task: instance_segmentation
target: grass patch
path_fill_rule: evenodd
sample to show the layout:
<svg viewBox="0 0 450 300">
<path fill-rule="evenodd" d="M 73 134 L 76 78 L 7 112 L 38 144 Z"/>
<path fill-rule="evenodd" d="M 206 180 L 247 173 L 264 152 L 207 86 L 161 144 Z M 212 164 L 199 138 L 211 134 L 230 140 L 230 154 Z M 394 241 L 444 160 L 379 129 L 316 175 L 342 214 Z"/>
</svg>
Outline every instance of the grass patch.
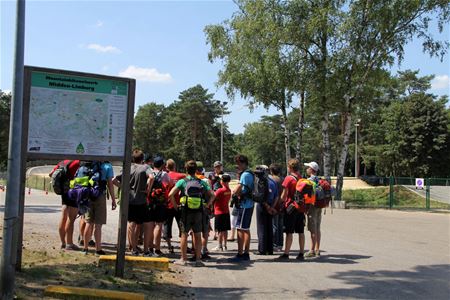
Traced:
<svg viewBox="0 0 450 300">
<path fill-rule="evenodd" d="M 389 187 L 375 187 L 377 188 L 350 190 L 343 190 L 342 198 L 348 206 L 361 207 L 373 207 L 380 208 L 389 207 Z M 394 198 L 393 207 L 412 208 L 417 208 L 426 209 L 426 202 L 425 198 L 413 192 L 402 186 L 394 186 Z M 432 200 L 430 202 L 430 207 L 434 209 L 450 209 L 450 204 L 440 202 Z"/>
</svg>

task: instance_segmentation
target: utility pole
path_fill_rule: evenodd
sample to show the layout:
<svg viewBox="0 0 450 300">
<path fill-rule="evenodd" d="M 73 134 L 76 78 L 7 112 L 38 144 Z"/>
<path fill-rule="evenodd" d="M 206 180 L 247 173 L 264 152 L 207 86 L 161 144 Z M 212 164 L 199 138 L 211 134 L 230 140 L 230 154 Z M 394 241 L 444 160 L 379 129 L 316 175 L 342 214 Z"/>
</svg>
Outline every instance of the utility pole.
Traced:
<svg viewBox="0 0 450 300">
<path fill-rule="evenodd" d="M 16 13 L 15 55 L 14 59 L 13 82 L 13 91 L 11 103 L 11 114 L 8 156 L 7 181 L 7 188 L 5 198 L 5 205 L 3 227 L 3 244 L 0 265 L 0 299 L 14 299 L 15 277 L 15 270 L 16 266 L 18 241 L 20 232 L 19 207 L 20 194 L 24 192 L 21 188 L 23 186 L 20 182 L 22 178 L 23 168 L 22 157 L 22 133 L 23 91 L 24 69 L 24 47 L 25 25 L 25 0 L 17 0 Z"/>
</svg>

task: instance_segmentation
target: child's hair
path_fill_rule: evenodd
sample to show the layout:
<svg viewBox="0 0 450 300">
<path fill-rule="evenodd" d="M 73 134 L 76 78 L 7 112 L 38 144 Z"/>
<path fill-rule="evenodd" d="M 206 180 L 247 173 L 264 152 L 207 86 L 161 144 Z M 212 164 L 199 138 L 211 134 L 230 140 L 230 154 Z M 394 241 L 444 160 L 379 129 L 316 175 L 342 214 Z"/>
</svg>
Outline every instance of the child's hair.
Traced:
<svg viewBox="0 0 450 300">
<path fill-rule="evenodd" d="M 222 177 L 221 178 L 222 182 L 227 183 L 229 183 L 231 180 L 231 178 L 229 174 L 224 174 L 220 176 Z"/>
</svg>

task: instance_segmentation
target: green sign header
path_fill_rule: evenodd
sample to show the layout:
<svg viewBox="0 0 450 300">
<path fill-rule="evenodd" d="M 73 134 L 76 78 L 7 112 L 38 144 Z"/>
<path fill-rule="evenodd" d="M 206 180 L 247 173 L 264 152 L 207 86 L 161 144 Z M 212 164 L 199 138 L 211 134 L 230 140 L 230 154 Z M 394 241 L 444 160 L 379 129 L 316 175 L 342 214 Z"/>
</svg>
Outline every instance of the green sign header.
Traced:
<svg viewBox="0 0 450 300">
<path fill-rule="evenodd" d="M 115 94 L 123 96 L 128 96 L 128 83 L 123 81 L 109 80 L 100 79 L 93 77 L 85 77 L 66 75 L 55 73 L 50 73 L 33 71 L 31 75 L 31 87 L 40 87 L 61 90 L 70 90 L 97 93 L 110 94 L 108 95 Z"/>
</svg>

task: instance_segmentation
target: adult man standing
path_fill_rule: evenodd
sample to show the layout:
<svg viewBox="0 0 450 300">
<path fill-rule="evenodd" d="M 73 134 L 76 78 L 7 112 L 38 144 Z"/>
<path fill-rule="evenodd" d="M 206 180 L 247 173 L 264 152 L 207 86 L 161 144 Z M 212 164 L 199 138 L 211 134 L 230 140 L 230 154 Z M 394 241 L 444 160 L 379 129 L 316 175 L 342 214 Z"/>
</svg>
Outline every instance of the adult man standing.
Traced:
<svg viewBox="0 0 450 300">
<path fill-rule="evenodd" d="M 208 177 L 210 184 L 211 187 L 214 192 L 221 188 L 222 187 L 221 182 L 221 177 L 219 176 L 224 175 L 222 162 L 218 161 L 217 161 L 213 163 L 214 172 L 211 172 Z"/>
<path fill-rule="evenodd" d="M 101 239 L 102 237 L 102 225 L 106 224 L 107 219 L 106 188 L 109 191 L 112 202 L 112 210 L 116 209 L 116 204 L 113 184 L 112 180 L 114 176 L 112 165 L 108 162 L 105 161 L 100 164 L 99 176 L 99 180 L 98 184 L 101 191 L 100 196 L 94 200 L 90 202 L 90 206 L 85 215 L 86 226 L 84 232 L 84 247 L 83 251 L 86 255 L 88 252 L 88 241 L 92 238 L 92 233 L 94 233 L 96 252 L 97 255 L 104 255 L 105 253 L 102 249 Z"/>
<path fill-rule="evenodd" d="M 203 260 L 205 260 L 210 259 L 209 252 L 207 246 L 208 245 L 209 233 L 211 228 L 210 223 L 210 219 L 212 214 L 208 207 L 204 206 L 203 209 L 203 215 L 202 238 L 202 244 L 201 255 Z M 210 181 L 204 176 L 205 171 L 203 166 L 203 162 L 199 161 L 196 162 L 197 168 L 196 173 L 196 177 L 204 182 L 209 185 Z M 206 199 L 207 202 L 210 199 Z"/>
<path fill-rule="evenodd" d="M 146 164 L 144 164 L 144 155 L 142 151 L 137 149 L 132 152 L 132 161 L 130 175 L 130 188 L 129 201 L 128 224 L 128 239 L 132 255 L 136 256 L 139 255 L 138 244 L 138 240 L 142 224 L 146 224 L 150 221 L 146 212 L 147 204 L 147 194 L 149 182 L 150 182 L 149 177 L 151 173 L 150 167 Z M 116 186 L 121 187 L 122 173 L 114 178 L 113 182 Z"/>
<path fill-rule="evenodd" d="M 166 220 L 163 226 L 163 236 L 164 240 L 166 240 L 170 253 L 174 253 L 174 249 L 171 244 L 172 232 L 173 219 L 175 219 L 180 230 L 180 216 L 181 218 L 180 212 L 177 208 L 173 206 L 173 205 L 169 198 L 167 209 Z M 176 172 L 176 165 L 174 160 L 168 159 L 166 163 L 166 169 L 168 170 L 168 174 L 170 178 L 170 190 L 174 187 L 178 181 L 185 178 L 186 174 Z M 176 204 L 180 206 L 180 194 L 175 195 Z"/>
<path fill-rule="evenodd" d="M 149 191 L 149 222 L 146 228 L 144 228 L 144 256 L 154 256 L 158 257 L 162 255 L 160 248 L 161 240 L 162 224 L 166 219 L 166 215 L 168 192 L 170 185 L 170 177 L 164 170 L 164 159 L 158 155 L 153 161 L 153 174 L 150 178 Z"/>
<path fill-rule="evenodd" d="M 181 246 L 181 259 L 174 263 L 181 265 L 185 265 L 188 263 L 187 256 L 187 243 L 188 233 L 192 230 L 194 236 L 195 250 L 195 266 L 201 266 L 205 265 L 201 261 L 201 237 L 203 218 L 203 204 L 208 194 L 209 198 L 207 205 L 209 208 L 215 197 L 208 184 L 196 177 L 197 165 L 195 161 L 191 160 L 185 163 L 186 171 L 188 175 L 185 179 L 179 180 L 169 193 L 169 197 L 173 206 L 178 208 L 175 198 L 175 195 L 181 192 L 180 206 L 181 208 L 181 217 L 180 221 L 181 233 L 180 248 Z"/>
<path fill-rule="evenodd" d="M 235 161 L 239 170 L 241 173 L 239 182 L 232 193 L 235 197 L 239 198 L 239 202 L 235 206 L 232 213 L 236 216 L 234 227 L 237 229 L 238 251 L 237 255 L 230 260 L 235 261 L 250 261 L 249 250 L 251 237 L 250 228 L 254 207 L 254 203 L 252 199 L 252 194 L 254 186 L 254 175 L 249 168 L 248 159 L 245 155 L 240 154 L 235 157 Z"/>
<path fill-rule="evenodd" d="M 273 241 L 274 247 L 276 251 L 281 251 L 283 244 L 283 217 L 284 213 L 283 204 L 281 200 L 281 196 L 283 189 L 282 184 L 283 180 L 280 175 L 281 173 L 281 168 L 279 164 L 274 163 L 269 166 L 270 172 L 269 177 L 276 183 L 277 189 L 277 193 L 278 191 L 277 197 L 273 206 L 278 212 L 273 216 Z"/>
<path fill-rule="evenodd" d="M 304 231 L 305 217 L 304 213 L 300 212 L 296 209 L 289 209 L 293 205 L 297 182 L 301 177 L 300 172 L 300 162 L 296 159 L 292 159 L 288 161 L 288 174 L 282 184 L 284 189 L 281 198 L 286 209 L 286 213 L 284 216 L 284 230 L 286 234 L 285 246 L 284 253 L 278 257 L 283 260 L 288 259 L 293 240 L 293 234 L 298 232 L 299 238 L 299 243 L 300 251 L 296 259 L 300 260 L 304 260 L 304 246 L 305 242 Z"/>
<path fill-rule="evenodd" d="M 316 207 L 315 205 L 311 205 L 307 213 L 308 222 L 307 225 L 308 231 L 310 231 L 311 239 L 311 247 L 310 251 L 306 255 L 306 257 L 320 257 L 320 245 L 321 233 L 320 229 L 322 212 L 322 208 Z M 308 179 L 312 181 L 317 185 L 319 183 L 319 179 L 317 173 L 319 170 L 319 166 L 315 161 L 308 163 L 303 164 L 307 167 L 306 172 L 309 178 Z"/>
</svg>

